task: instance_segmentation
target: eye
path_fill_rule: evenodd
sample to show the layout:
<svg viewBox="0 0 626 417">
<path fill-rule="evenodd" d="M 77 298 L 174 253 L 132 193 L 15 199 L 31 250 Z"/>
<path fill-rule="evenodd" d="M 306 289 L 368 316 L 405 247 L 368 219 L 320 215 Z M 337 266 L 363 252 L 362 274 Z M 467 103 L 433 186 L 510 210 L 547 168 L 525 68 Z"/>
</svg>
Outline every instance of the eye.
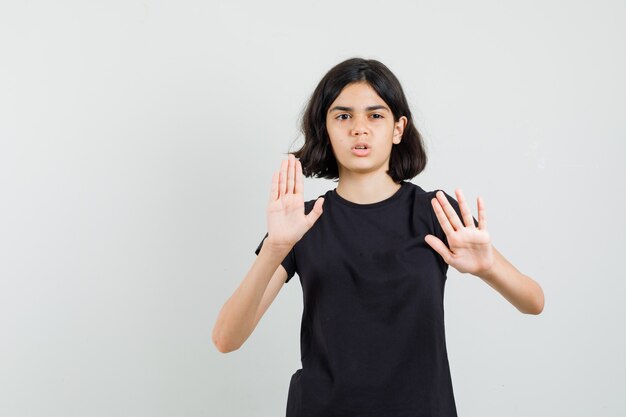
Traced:
<svg viewBox="0 0 626 417">
<path fill-rule="evenodd" d="M 384 117 L 381 114 L 375 113 L 371 115 L 373 116 L 372 117 L 375 119 L 381 119 Z"/>
<path fill-rule="evenodd" d="M 334 118 L 337 118 L 335 119 L 342 120 L 346 120 L 351 116 L 347 114 L 340 114 Z"/>
</svg>

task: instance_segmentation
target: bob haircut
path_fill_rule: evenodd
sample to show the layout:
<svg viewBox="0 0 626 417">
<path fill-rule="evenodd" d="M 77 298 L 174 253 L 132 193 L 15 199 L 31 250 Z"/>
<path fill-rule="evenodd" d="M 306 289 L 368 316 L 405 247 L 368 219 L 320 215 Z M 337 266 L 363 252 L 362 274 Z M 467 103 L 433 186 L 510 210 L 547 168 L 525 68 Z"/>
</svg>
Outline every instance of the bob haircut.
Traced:
<svg viewBox="0 0 626 417">
<path fill-rule="evenodd" d="M 314 91 L 305 109 L 302 119 L 301 130 L 304 135 L 305 143 L 300 149 L 294 152 L 294 156 L 300 159 L 304 176 L 338 180 L 339 174 L 337 162 L 332 149 L 326 125 L 327 112 L 330 106 L 347 85 L 358 82 L 367 82 L 389 107 L 396 123 L 402 115 L 408 119 L 399 144 L 393 144 L 391 152 L 388 173 L 396 183 L 415 177 L 425 169 L 427 158 L 422 138 L 413 122 L 411 113 L 405 96 L 399 81 L 393 73 L 382 63 L 374 59 L 351 58 L 332 67 L 321 80 Z"/>
</svg>

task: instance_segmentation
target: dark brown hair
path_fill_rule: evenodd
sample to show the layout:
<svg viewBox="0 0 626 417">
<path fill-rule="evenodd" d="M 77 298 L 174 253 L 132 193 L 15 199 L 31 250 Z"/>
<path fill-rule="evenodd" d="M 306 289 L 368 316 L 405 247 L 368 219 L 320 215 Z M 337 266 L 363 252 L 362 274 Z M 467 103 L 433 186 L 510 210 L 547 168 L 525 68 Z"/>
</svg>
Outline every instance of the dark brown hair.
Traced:
<svg viewBox="0 0 626 417">
<path fill-rule="evenodd" d="M 392 146 L 388 173 L 395 182 L 413 178 L 423 171 L 427 162 L 427 158 L 422 138 L 414 124 L 408 104 L 400 83 L 394 74 L 383 63 L 372 59 L 352 58 L 340 63 L 329 70 L 319 83 L 308 102 L 302 118 L 301 128 L 306 143 L 293 154 L 301 161 L 304 176 L 338 180 L 338 167 L 330 142 L 326 126 L 326 118 L 329 107 L 347 85 L 356 82 L 367 82 L 389 107 L 396 122 L 404 115 L 408 120 L 403 133 L 401 142 Z"/>
</svg>

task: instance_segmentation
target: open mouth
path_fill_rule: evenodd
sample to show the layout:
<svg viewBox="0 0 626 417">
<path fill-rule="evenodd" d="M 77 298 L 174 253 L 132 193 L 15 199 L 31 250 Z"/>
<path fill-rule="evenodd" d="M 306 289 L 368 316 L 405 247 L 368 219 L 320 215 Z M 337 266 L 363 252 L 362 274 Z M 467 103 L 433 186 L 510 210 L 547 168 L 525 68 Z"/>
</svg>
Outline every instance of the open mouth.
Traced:
<svg viewBox="0 0 626 417">
<path fill-rule="evenodd" d="M 370 150 L 367 144 L 356 144 L 352 149 L 352 153 L 357 156 L 366 156 L 369 154 Z"/>
</svg>

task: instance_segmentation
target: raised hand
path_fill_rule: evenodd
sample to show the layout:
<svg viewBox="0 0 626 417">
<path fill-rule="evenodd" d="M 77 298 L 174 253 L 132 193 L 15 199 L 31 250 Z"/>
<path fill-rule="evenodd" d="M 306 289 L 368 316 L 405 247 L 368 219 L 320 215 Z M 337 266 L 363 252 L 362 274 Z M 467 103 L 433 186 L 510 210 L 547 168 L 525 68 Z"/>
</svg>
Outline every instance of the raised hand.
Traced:
<svg viewBox="0 0 626 417">
<path fill-rule="evenodd" d="M 305 216 L 304 209 L 302 170 L 301 162 L 290 153 L 288 159 L 282 161 L 280 171 L 274 172 L 267 211 L 267 222 L 268 236 L 265 240 L 278 247 L 292 247 L 313 225 L 322 213 L 323 197 L 318 198 L 309 214 Z"/>
<path fill-rule="evenodd" d="M 438 191 L 435 198 L 431 200 L 432 205 L 438 220 L 448 240 L 449 248 L 438 237 L 429 234 L 424 238 L 430 246 L 441 255 L 445 262 L 462 273 L 470 273 L 476 275 L 489 270 L 495 261 L 490 236 L 486 228 L 485 207 L 482 198 L 477 198 L 478 214 L 478 229 L 475 224 L 461 189 L 456 189 L 455 192 L 464 224 L 460 220 L 456 212 L 443 192 Z"/>
</svg>

